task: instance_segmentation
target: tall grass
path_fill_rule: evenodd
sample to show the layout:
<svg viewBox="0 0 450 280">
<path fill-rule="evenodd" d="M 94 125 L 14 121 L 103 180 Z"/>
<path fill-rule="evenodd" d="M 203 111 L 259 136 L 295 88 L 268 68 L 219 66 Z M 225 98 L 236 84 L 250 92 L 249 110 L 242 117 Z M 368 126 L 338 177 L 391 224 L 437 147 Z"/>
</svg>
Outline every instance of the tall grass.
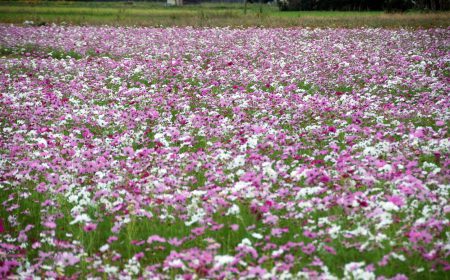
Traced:
<svg viewBox="0 0 450 280">
<path fill-rule="evenodd" d="M 365 26 L 370 27 L 385 27 L 389 28 L 408 27 L 416 28 L 445 27 L 450 25 L 450 12 L 432 13 L 424 13 L 386 14 L 382 12 L 332 12 L 324 11 L 302 12 L 280 12 L 276 6 L 265 5 L 261 14 L 257 4 L 248 4 L 248 13 L 244 15 L 243 4 L 208 3 L 199 5 L 191 5 L 180 7 L 167 7 L 164 3 L 150 2 L 138 2 L 131 5 L 120 2 L 40 2 L 29 6 L 23 2 L 0 2 L 0 22 L 21 24 L 25 21 L 32 21 L 37 24 L 65 23 L 79 25 L 94 25 L 157 26 L 230 26 L 237 27 L 241 26 L 288 27 L 345 27 L 352 28 Z"/>
</svg>

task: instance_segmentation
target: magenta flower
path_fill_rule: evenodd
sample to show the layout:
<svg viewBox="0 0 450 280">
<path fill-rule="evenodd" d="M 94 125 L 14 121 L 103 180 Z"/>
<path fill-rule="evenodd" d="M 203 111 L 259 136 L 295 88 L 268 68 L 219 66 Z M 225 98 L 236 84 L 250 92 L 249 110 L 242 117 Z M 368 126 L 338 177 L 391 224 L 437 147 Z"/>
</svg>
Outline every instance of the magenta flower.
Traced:
<svg viewBox="0 0 450 280">
<path fill-rule="evenodd" d="M 305 246 L 303 246 L 302 250 L 306 255 L 310 255 L 316 250 L 315 246 L 311 243 L 310 243 Z"/>
<path fill-rule="evenodd" d="M 166 242 L 166 239 L 157 235 L 153 235 L 151 236 L 147 239 L 147 243 L 150 244 L 155 243 L 153 242 L 158 242 L 162 243 Z"/>
<path fill-rule="evenodd" d="M 330 246 L 324 245 L 323 248 L 328 252 L 333 255 L 336 255 L 337 254 L 335 249 L 334 248 Z"/>
<path fill-rule="evenodd" d="M 404 199 L 400 196 L 395 196 L 396 195 L 392 196 L 389 196 L 387 197 L 389 202 L 391 202 L 396 205 L 396 206 L 401 207 L 405 205 Z"/>
<path fill-rule="evenodd" d="M 116 236 L 110 236 L 107 240 L 108 243 L 112 243 L 118 240 L 118 237 Z"/>
<path fill-rule="evenodd" d="M 89 232 L 93 231 L 97 228 L 97 224 L 90 223 L 86 224 L 83 228 L 83 229 L 85 232 Z"/>
<path fill-rule="evenodd" d="M 432 239 L 433 238 L 431 234 L 426 231 L 412 231 L 408 233 L 409 240 L 413 243 L 423 242 L 426 243 L 430 243 Z"/>
<path fill-rule="evenodd" d="M 140 252 L 136 254 L 135 253 L 134 258 L 139 261 L 141 259 L 146 255 L 142 252 Z"/>
</svg>

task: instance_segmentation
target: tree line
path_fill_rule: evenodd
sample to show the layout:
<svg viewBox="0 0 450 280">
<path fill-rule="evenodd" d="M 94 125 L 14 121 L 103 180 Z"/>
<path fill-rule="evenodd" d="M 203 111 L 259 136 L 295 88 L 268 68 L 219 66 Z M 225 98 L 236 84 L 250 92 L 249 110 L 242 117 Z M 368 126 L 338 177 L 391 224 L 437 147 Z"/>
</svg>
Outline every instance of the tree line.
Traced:
<svg viewBox="0 0 450 280">
<path fill-rule="evenodd" d="M 277 0 L 281 10 L 302 10 L 306 11 L 317 10 L 328 10 L 351 11 L 361 11 L 384 10 L 388 12 L 403 12 L 411 9 L 429 11 L 450 10 L 450 0 L 374 0 L 300 0 Z"/>
</svg>

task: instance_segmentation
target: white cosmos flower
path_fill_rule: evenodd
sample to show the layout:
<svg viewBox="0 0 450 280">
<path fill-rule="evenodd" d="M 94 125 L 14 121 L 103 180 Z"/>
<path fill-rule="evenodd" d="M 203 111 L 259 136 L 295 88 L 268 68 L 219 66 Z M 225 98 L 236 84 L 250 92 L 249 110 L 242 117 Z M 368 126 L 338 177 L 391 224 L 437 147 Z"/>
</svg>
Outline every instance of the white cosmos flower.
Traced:
<svg viewBox="0 0 450 280">
<path fill-rule="evenodd" d="M 88 215 L 83 213 L 84 214 L 81 214 L 77 215 L 75 219 L 71 222 L 69 223 L 72 225 L 77 223 L 81 223 L 90 222 L 91 220 L 91 219 Z"/>
</svg>

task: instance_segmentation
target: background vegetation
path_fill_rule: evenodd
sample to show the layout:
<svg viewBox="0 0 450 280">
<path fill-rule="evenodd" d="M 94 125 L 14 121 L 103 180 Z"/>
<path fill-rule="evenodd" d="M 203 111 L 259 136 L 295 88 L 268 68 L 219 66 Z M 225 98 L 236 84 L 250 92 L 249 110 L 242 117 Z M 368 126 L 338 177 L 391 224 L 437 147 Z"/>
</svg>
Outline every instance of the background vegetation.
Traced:
<svg viewBox="0 0 450 280">
<path fill-rule="evenodd" d="M 180 7 L 170 7 L 161 2 L 86 2 L 64 1 L 2 1 L 0 5 L 0 22 L 7 23 L 41 25 L 56 23 L 61 24 L 89 25 L 140 26 L 191 26 L 198 27 L 223 26 L 242 27 L 253 26 L 276 27 L 347 27 L 351 28 L 360 27 L 385 27 L 389 28 L 408 27 L 416 28 L 447 27 L 450 22 L 450 12 L 431 12 L 409 11 L 405 13 L 388 14 L 382 11 L 289 11 L 283 12 L 274 4 L 265 4 L 261 6 L 257 3 L 249 3 L 245 13 L 243 3 L 203 3 L 199 5 L 188 5 Z"/>
<path fill-rule="evenodd" d="M 380 0 L 376 1 L 370 0 L 281 0 L 279 1 L 281 10 L 336 10 L 357 11 L 380 10 L 384 10 L 388 12 L 403 12 L 409 9 L 428 11 L 448 10 L 450 7 L 450 0 Z"/>
</svg>

